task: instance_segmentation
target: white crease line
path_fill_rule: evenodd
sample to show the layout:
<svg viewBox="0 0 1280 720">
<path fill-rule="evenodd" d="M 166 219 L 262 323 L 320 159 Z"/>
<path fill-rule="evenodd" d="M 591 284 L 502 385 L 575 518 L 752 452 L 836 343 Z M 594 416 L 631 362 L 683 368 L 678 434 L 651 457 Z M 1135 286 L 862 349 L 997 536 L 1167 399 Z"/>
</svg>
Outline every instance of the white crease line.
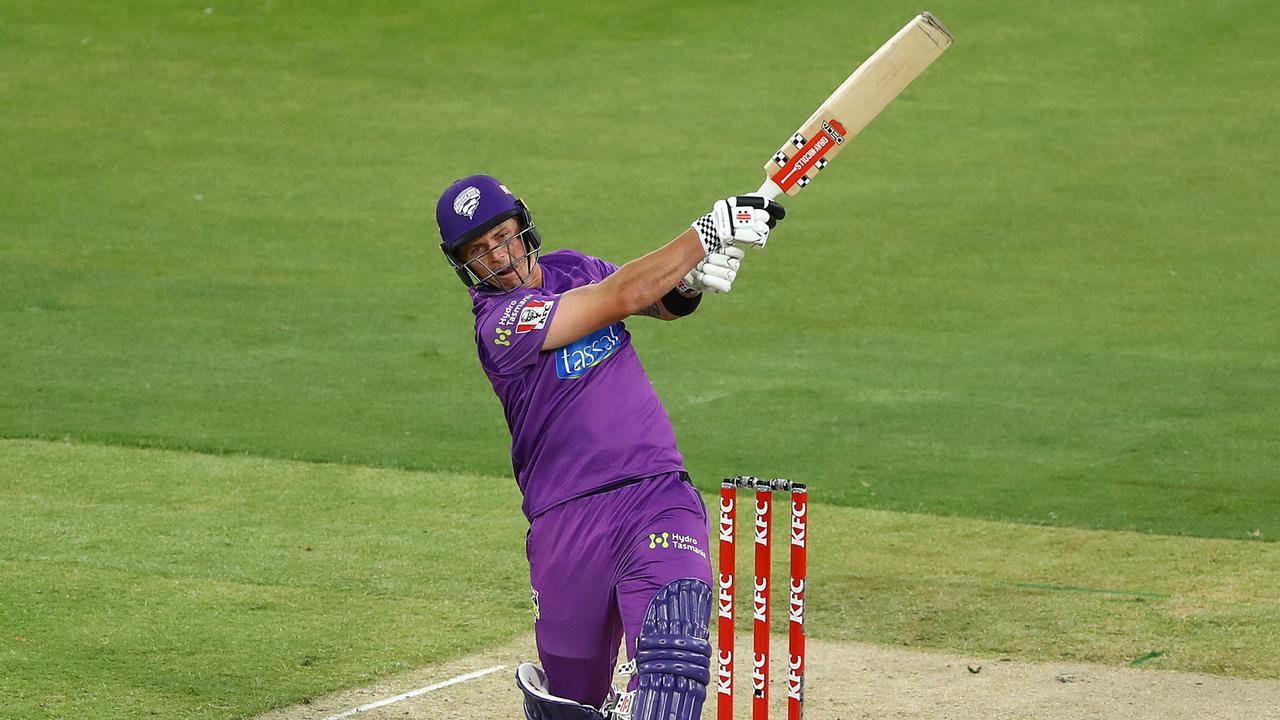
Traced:
<svg viewBox="0 0 1280 720">
<path fill-rule="evenodd" d="M 499 665 L 476 671 L 452 678 L 438 683 L 413 690 L 391 697 L 369 703 L 323 719 L 324 720 L 340 720 L 361 713 L 366 712 L 404 700 L 422 695 L 450 686 L 476 679 L 495 672 L 505 669 L 506 666 Z"/>
</svg>

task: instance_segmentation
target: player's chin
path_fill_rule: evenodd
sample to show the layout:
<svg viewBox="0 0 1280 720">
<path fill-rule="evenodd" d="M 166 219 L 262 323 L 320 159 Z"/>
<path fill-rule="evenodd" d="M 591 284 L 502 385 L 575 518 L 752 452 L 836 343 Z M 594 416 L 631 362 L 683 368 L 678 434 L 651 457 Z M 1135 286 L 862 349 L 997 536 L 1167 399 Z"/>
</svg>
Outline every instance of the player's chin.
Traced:
<svg viewBox="0 0 1280 720">
<path fill-rule="evenodd" d="M 522 279 L 519 274 L 513 269 L 509 269 L 495 274 L 494 278 L 503 290 L 510 290 L 522 285 Z"/>
</svg>

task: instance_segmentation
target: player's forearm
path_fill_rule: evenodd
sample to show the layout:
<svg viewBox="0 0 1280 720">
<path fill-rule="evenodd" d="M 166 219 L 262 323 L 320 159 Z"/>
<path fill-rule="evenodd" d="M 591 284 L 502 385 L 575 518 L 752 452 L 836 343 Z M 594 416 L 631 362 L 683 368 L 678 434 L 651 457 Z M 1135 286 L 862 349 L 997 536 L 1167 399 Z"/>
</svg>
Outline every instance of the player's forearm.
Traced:
<svg viewBox="0 0 1280 720">
<path fill-rule="evenodd" d="M 694 229 L 689 229 L 662 247 L 622 266 L 600 284 L 600 290 L 608 293 L 614 297 L 624 315 L 638 314 L 653 306 L 677 284 L 705 255 L 705 251 Z"/>
<path fill-rule="evenodd" d="M 781 206 L 758 196 L 736 196 L 715 202 L 710 213 L 694 221 L 693 226 L 659 249 L 626 264 L 600 282 L 574 288 L 561 295 L 543 338 L 543 351 L 559 348 L 601 328 L 635 314 L 651 314 L 664 318 L 692 312 L 692 306 L 677 307 L 661 302 L 663 298 L 696 267 L 706 265 L 701 284 L 718 292 L 728 292 L 741 256 L 734 246 L 737 242 L 761 247 L 767 239 L 770 228 L 784 216 Z"/>
</svg>

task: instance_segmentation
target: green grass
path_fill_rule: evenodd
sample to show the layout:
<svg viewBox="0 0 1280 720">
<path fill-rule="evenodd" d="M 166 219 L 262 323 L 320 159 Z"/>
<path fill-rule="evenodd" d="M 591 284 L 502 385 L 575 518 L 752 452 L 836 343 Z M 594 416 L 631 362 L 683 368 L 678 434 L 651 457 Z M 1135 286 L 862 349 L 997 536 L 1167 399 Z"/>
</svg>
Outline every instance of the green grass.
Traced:
<svg viewBox="0 0 1280 720">
<path fill-rule="evenodd" d="M 531 616 L 518 495 L 509 483 L 485 478 L 193 454 L 23 441 L 0 442 L 0 500 L 9 519 L 0 530 L 0 696 L 6 697 L 6 717 L 238 717 L 381 676 L 473 652 L 525 630 Z"/>
<path fill-rule="evenodd" d="M 0 527 L 0 689 L 10 718 L 237 718 L 403 670 L 475 652 L 529 631 L 531 620 L 517 495 L 504 479 L 31 441 L 0 441 L 0 499 L 12 521 Z M 812 636 L 1038 660 L 1078 660 L 1122 666 L 1151 652 L 1166 653 L 1143 666 L 1280 679 L 1280 545 L 1054 528 L 816 505 L 812 511 L 808 625 Z"/>
<path fill-rule="evenodd" d="M 413 11 L 395 4 L 245 2 L 214 6 L 14 2 L 0 9 L 0 211 L 0 368 L 0 436 L 56 438 L 495 475 L 509 472 L 504 422 L 474 358 L 467 301 L 434 246 L 433 197 L 451 179 L 474 170 L 497 173 L 531 201 L 550 247 L 573 246 L 622 262 L 668 239 L 718 195 L 755 187 L 758 163 L 858 61 L 917 9 L 902 3 L 867 5 L 817 45 L 761 45 L 797 15 L 849 17 L 852 10 L 810 2 L 803 11 L 766 4 L 732 12 L 735 33 L 721 32 L 725 10 L 648 2 L 615 9 L 447 3 Z M 943 4 L 934 8 L 959 41 L 800 198 L 769 249 L 749 260 L 738 290 L 676 326 L 632 322 L 700 484 L 743 472 L 804 477 L 826 503 L 1030 522 L 1222 537 L 1280 537 L 1280 496 L 1273 491 L 1280 421 L 1280 319 L 1272 296 L 1280 278 L 1271 122 L 1280 94 L 1255 78 L 1274 75 L 1278 10 L 1262 2 L 1159 5 L 1108 3 Z"/>
<path fill-rule="evenodd" d="M 1128 532 L 1063 529 L 822 506 L 813 522 L 816 531 L 810 572 L 816 579 L 812 602 L 815 632 L 828 637 L 1044 661 L 1067 659 L 1121 666 L 1156 650 L 1166 655 L 1143 662 L 1144 666 L 1246 677 L 1280 678 L 1280 558 L 1277 544 L 1145 535 Z M 836 527 L 821 533 L 823 522 Z"/>
<path fill-rule="evenodd" d="M 94 717 L 230 717 L 482 648 L 524 629 L 526 583 L 502 411 L 476 364 L 467 299 L 436 249 L 433 199 L 454 178 L 477 171 L 499 175 L 530 202 L 547 242 L 625 262 L 675 235 L 717 197 L 757 187 L 762 160 L 859 61 L 921 7 L 906 3 L 518 3 L 246 0 L 222 4 L 43 2 L 0 3 L 0 438 L 74 440 L 72 444 L 0 442 L 0 663 L 0 697 L 18 697 L 19 716 Z M 1273 123 L 1280 106 L 1280 6 L 1262 2 L 942 2 L 932 7 L 958 41 L 798 199 L 766 250 L 749 258 L 735 290 L 679 324 L 630 323 L 702 488 L 729 474 L 783 475 L 811 483 L 838 552 L 815 553 L 814 618 L 819 635 L 956 650 L 1124 663 L 1161 651 L 1140 665 L 1274 678 L 1280 403 L 1280 251 Z M 208 454 L 152 453 L 99 446 L 193 450 Z"/>
</svg>

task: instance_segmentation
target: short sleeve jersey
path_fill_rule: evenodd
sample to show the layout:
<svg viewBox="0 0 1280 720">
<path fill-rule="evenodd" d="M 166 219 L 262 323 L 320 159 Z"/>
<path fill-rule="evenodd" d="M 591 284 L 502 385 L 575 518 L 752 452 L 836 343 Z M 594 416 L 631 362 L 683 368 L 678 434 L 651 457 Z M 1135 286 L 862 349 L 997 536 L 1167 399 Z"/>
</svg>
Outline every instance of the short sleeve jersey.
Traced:
<svg viewBox="0 0 1280 720">
<path fill-rule="evenodd" d="M 471 290 L 479 360 L 502 404 L 512 437 L 512 464 L 523 499 L 522 511 L 530 520 L 554 506 L 620 482 L 684 469 L 672 425 L 633 347 L 631 337 L 623 322 L 614 323 L 560 348 L 544 352 L 541 345 L 565 291 L 603 280 L 618 269 L 608 262 L 570 250 L 558 250 L 540 258 L 543 280 L 541 288 L 523 288 L 502 294 L 480 289 Z"/>
</svg>

